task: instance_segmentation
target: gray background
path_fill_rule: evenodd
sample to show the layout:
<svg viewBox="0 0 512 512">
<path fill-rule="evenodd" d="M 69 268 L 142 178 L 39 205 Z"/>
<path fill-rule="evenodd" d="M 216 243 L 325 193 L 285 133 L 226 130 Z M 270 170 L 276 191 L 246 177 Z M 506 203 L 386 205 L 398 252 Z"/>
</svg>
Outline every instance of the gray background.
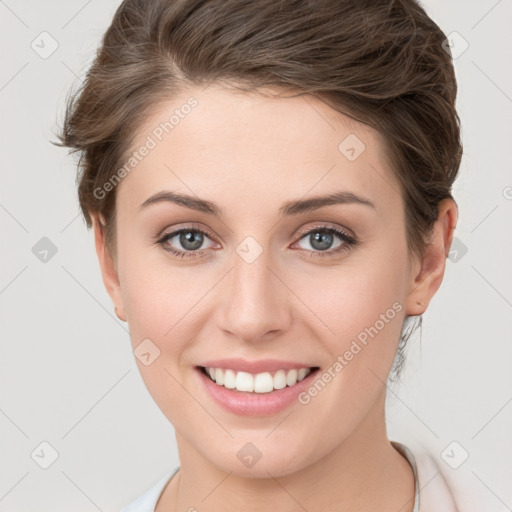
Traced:
<svg viewBox="0 0 512 512">
<path fill-rule="evenodd" d="M 0 102 L 1 114 L 1 165 L 0 213 L 2 249 L 0 271 L 0 511 L 115 511 L 146 489 L 178 462 L 173 430 L 144 387 L 131 351 L 126 325 L 117 320 L 101 280 L 92 237 L 79 214 L 75 188 L 75 162 L 64 150 L 51 145 L 69 88 L 82 76 L 119 2 L 110 0 L 36 1 L 0 0 L 1 40 Z M 389 438 L 413 445 L 414 439 L 432 454 L 466 511 L 512 511 L 512 432 L 511 219 L 512 202 L 511 147 L 512 77 L 511 0 L 457 1 L 428 0 L 424 7 L 447 34 L 459 33 L 452 37 L 457 54 L 469 45 L 455 60 L 459 86 L 458 106 L 462 120 L 465 154 L 454 192 L 460 212 L 456 243 L 441 288 L 424 317 L 423 336 L 410 341 L 406 370 L 400 383 L 389 390 Z M 46 236 L 58 251 L 41 262 L 48 241 L 39 241 Z M 46 470 L 40 466 L 51 462 L 52 448 L 59 456 Z M 53 44 L 59 47 L 49 56 Z"/>
</svg>

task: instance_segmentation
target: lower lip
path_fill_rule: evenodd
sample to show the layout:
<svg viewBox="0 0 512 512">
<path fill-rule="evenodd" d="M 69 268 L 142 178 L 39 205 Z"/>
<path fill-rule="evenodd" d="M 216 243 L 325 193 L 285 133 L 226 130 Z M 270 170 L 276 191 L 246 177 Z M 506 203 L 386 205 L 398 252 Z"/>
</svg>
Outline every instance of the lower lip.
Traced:
<svg viewBox="0 0 512 512">
<path fill-rule="evenodd" d="M 195 368 L 210 395 L 223 409 L 234 414 L 244 416 L 265 416 L 274 414 L 282 411 L 292 404 L 298 397 L 303 392 L 311 385 L 311 381 L 318 371 L 318 370 L 311 371 L 305 378 L 292 386 L 266 393 L 243 392 L 227 388 L 217 384 L 204 374 L 200 368 Z"/>
</svg>

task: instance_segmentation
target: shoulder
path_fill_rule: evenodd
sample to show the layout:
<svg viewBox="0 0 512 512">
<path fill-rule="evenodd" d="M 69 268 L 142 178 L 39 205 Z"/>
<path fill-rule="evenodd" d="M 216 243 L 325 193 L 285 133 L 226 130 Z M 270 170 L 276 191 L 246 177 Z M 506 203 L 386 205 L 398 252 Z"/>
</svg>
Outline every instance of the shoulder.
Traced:
<svg viewBox="0 0 512 512">
<path fill-rule="evenodd" d="M 422 512 L 433 512 L 437 511 L 441 508 L 444 512 L 457 512 L 458 510 L 454 496 L 437 463 L 433 457 L 421 446 L 412 444 L 408 446 L 391 440 L 391 444 L 408 460 L 412 467 L 415 474 L 416 482 L 416 496 L 417 504 L 414 510 L 418 510 Z"/>
<path fill-rule="evenodd" d="M 120 512 L 154 512 L 156 504 L 165 487 L 174 474 L 179 470 L 180 466 L 177 466 L 170 471 L 169 471 L 162 477 L 151 487 L 133 501 L 124 507 Z"/>
</svg>

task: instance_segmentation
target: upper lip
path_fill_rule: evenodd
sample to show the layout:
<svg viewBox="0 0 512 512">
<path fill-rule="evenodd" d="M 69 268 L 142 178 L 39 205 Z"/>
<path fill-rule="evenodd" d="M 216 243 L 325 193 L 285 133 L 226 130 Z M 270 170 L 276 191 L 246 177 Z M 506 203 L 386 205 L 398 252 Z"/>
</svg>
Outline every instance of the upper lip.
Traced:
<svg viewBox="0 0 512 512">
<path fill-rule="evenodd" d="M 311 368 L 315 367 L 306 363 L 299 363 L 291 361 L 286 361 L 274 359 L 266 359 L 255 361 L 250 361 L 239 358 L 233 358 L 231 359 L 224 359 L 210 360 L 203 363 L 199 366 L 226 369 L 231 369 L 237 371 L 242 371 L 254 374 L 273 371 L 281 369 L 289 370 L 290 369 Z"/>
</svg>

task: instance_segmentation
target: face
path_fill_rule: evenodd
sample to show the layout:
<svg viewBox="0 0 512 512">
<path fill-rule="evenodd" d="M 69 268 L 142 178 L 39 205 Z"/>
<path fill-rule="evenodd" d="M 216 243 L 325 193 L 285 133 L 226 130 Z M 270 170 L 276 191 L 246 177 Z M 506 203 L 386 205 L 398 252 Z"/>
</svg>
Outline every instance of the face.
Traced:
<svg viewBox="0 0 512 512">
<path fill-rule="evenodd" d="M 419 288 L 419 263 L 407 253 L 404 204 L 397 181 L 387 163 L 384 142 L 376 131 L 338 113 L 313 97 L 271 97 L 237 92 L 212 84 L 204 90 L 192 89 L 164 104 L 138 129 L 133 151 L 146 144 L 151 147 L 116 188 L 117 228 L 116 275 L 108 277 L 107 263 L 102 262 L 104 278 L 119 312 L 128 319 L 132 343 L 139 368 L 149 392 L 189 449 L 224 470 L 247 476 L 286 475 L 318 461 L 348 440 L 372 418 L 383 418 L 383 390 L 397 347 L 405 313 L 414 314 L 412 302 Z M 270 373 L 270 387 L 291 379 L 279 390 L 263 392 L 231 390 L 212 381 L 201 369 L 213 363 L 218 367 L 253 374 Z M 242 387 L 258 381 L 259 391 L 269 384 L 269 376 L 250 378 L 212 371 L 213 375 Z M 295 384 L 293 368 L 317 368 Z M 262 457 L 254 467 L 243 462 L 252 449 Z M 161 129 L 178 108 L 172 128 Z M 336 195 L 337 200 L 314 202 L 310 200 Z"/>
</svg>

